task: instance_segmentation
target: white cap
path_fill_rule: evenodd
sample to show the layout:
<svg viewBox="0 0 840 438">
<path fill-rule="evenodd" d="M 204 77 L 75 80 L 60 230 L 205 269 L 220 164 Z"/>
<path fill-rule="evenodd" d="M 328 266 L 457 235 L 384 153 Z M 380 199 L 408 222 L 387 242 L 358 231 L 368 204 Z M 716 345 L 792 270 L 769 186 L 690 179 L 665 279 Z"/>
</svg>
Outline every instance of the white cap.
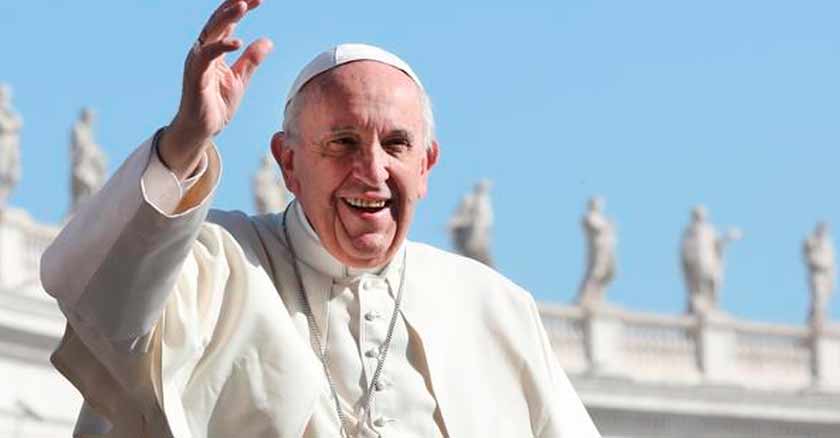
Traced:
<svg viewBox="0 0 840 438">
<path fill-rule="evenodd" d="M 363 60 L 371 60 L 392 66 L 405 72 L 423 91 L 423 87 L 419 79 L 407 63 L 395 55 L 381 48 L 369 45 L 348 43 L 338 45 L 319 54 L 302 69 L 293 83 L 286 98 L 285 106 L 299 93 L 303 86 L 316 76 L 327 71 L 346 63 Z"/>
</svg>

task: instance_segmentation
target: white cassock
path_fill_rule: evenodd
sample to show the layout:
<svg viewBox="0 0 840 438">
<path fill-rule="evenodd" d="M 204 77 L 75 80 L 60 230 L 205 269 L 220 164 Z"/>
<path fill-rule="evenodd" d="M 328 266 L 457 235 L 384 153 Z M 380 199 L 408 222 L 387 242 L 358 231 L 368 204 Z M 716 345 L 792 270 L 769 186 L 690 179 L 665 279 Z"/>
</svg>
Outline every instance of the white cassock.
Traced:
<svg viewBox="0 0 840 438">
<path fill-rule="evenodd" d="M 313 350 L 307 320 L 288 245 L 293 244 L 308 300 L 321 333 L 338 397 L 352 425 L 377 363 L 376 354 L 384 342 L 402 272 L 406 268 L 402 306 L 369 417 L 360 423 L 363 436 L 435 438 L 503 437 L 592 438 L 600 436 L 553 354 L 534 301 L 527 292 L 480 263 L 408 240 L 389 265 L 366 271 L 343 266 L 324 249 L 296 203 L 289 207 L 287 243 L 282 226 L 282 215 L 248 216 L 240 212 L 209 211 L 209 203 L 222 167 L 215 148 L 206 155 L 204 173 L 186 191 L 161 163 L 148 140 L 128 158 L 104 188 L 73 217 L 42 259 L 42 282 L 59 303 L 69 322 L 63 341 L 53 356 L 53 363 L 82 393 L 86 401 L 77 425 L 78 437 L 155 437 L 198 438 L 339 437 L 339 421 L 323 367 Z"/>
</svg>

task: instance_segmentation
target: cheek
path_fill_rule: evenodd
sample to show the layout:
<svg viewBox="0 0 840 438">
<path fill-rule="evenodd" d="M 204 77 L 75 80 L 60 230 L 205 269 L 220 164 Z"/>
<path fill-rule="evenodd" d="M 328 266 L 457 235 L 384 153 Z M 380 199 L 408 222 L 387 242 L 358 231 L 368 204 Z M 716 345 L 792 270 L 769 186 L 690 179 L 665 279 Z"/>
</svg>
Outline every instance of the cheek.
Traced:
<svg viewBox="0 0 840 438">
<path fill-rule="evenodd" d="M 424 182 L 422 178 L 415 174 L 410 173 L 408 174 L 403 174 L 401 178 L 395 178 L 398 192 L 402 200 L 401 203 L 407 207 L 411 207 L 424 197 L 426 191 Z"/>
<path fill-rule="evenodd" d="M 307 163 L 306 172 L 298 172 L 300 189 L 305 195 L 309 199 L 316 202 L 319 206 L 324 207 L 333 206 L 335 194 L 345 178 L 346 170 L 338 163 L 332 162 L 330 158 L 318 158 L 313 162 Z"/>
<path fill-rule="evenodd" d="M 413 201 L 418 201 L 425 197 L 428 189 L 427 183 L 427 179 L 428 173 L 423 171 L 422 163 L 412 168 L 412 172 L 411 176 L 412 180 L 411 184 L 413 188 Z"/>
<path fill-rule="evenodd" d="M 335 187 L 326 183 L 328 182 L 321 179 L 315 179 L 308 183 L 308 191 L 307 195 L 309 200 L 315 204 L 320 209 L 333 210 L 335 206 L 335 199 L 334 195 L 335 191 Z"/>
</svg>

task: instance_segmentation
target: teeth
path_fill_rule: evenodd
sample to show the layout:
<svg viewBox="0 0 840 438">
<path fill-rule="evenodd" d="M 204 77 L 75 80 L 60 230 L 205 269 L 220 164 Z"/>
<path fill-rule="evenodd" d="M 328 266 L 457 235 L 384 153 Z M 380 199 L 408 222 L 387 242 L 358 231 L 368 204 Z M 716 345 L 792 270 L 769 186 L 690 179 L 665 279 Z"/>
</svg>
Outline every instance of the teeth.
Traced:
<svg viewBox="0 0 840 438">
<path fill-rule="evenodd" d="M 385 206 L 386 202 L 385 200 L 367 200 L 356 198 L 344 198 L 351 206 L 363 208 L 381 208 Z"/>
</svg>

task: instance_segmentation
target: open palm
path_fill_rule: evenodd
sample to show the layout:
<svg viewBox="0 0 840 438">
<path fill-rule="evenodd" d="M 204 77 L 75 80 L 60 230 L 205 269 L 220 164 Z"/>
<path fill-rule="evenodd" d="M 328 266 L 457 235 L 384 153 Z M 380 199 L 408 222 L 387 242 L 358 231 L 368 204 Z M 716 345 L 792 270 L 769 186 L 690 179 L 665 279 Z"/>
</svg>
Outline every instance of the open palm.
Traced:
<svg viewBox="0 0 840 438">
<path fill-rule="evenodd" d="M 194 165 L 204 145 L 230 122 L 238 107 L 254 71 L 272 48 L 271 40 L 261 38 L 250 44 L 232 65 L 228 65 L 223 54 L 240 49 L 243 41 L 232 36 L 237 23 L 249 12 L 261 4 L 261 0 L 225 0 L 216 10 L 207 22 L 195 44 L 190 51 L 185 62 L 181 101 L 177 115 L 167 130 L 170 142 L 178 143 L 161 152 L 168 166 L 179 174 L 188 172 Z"/>
</svg>

